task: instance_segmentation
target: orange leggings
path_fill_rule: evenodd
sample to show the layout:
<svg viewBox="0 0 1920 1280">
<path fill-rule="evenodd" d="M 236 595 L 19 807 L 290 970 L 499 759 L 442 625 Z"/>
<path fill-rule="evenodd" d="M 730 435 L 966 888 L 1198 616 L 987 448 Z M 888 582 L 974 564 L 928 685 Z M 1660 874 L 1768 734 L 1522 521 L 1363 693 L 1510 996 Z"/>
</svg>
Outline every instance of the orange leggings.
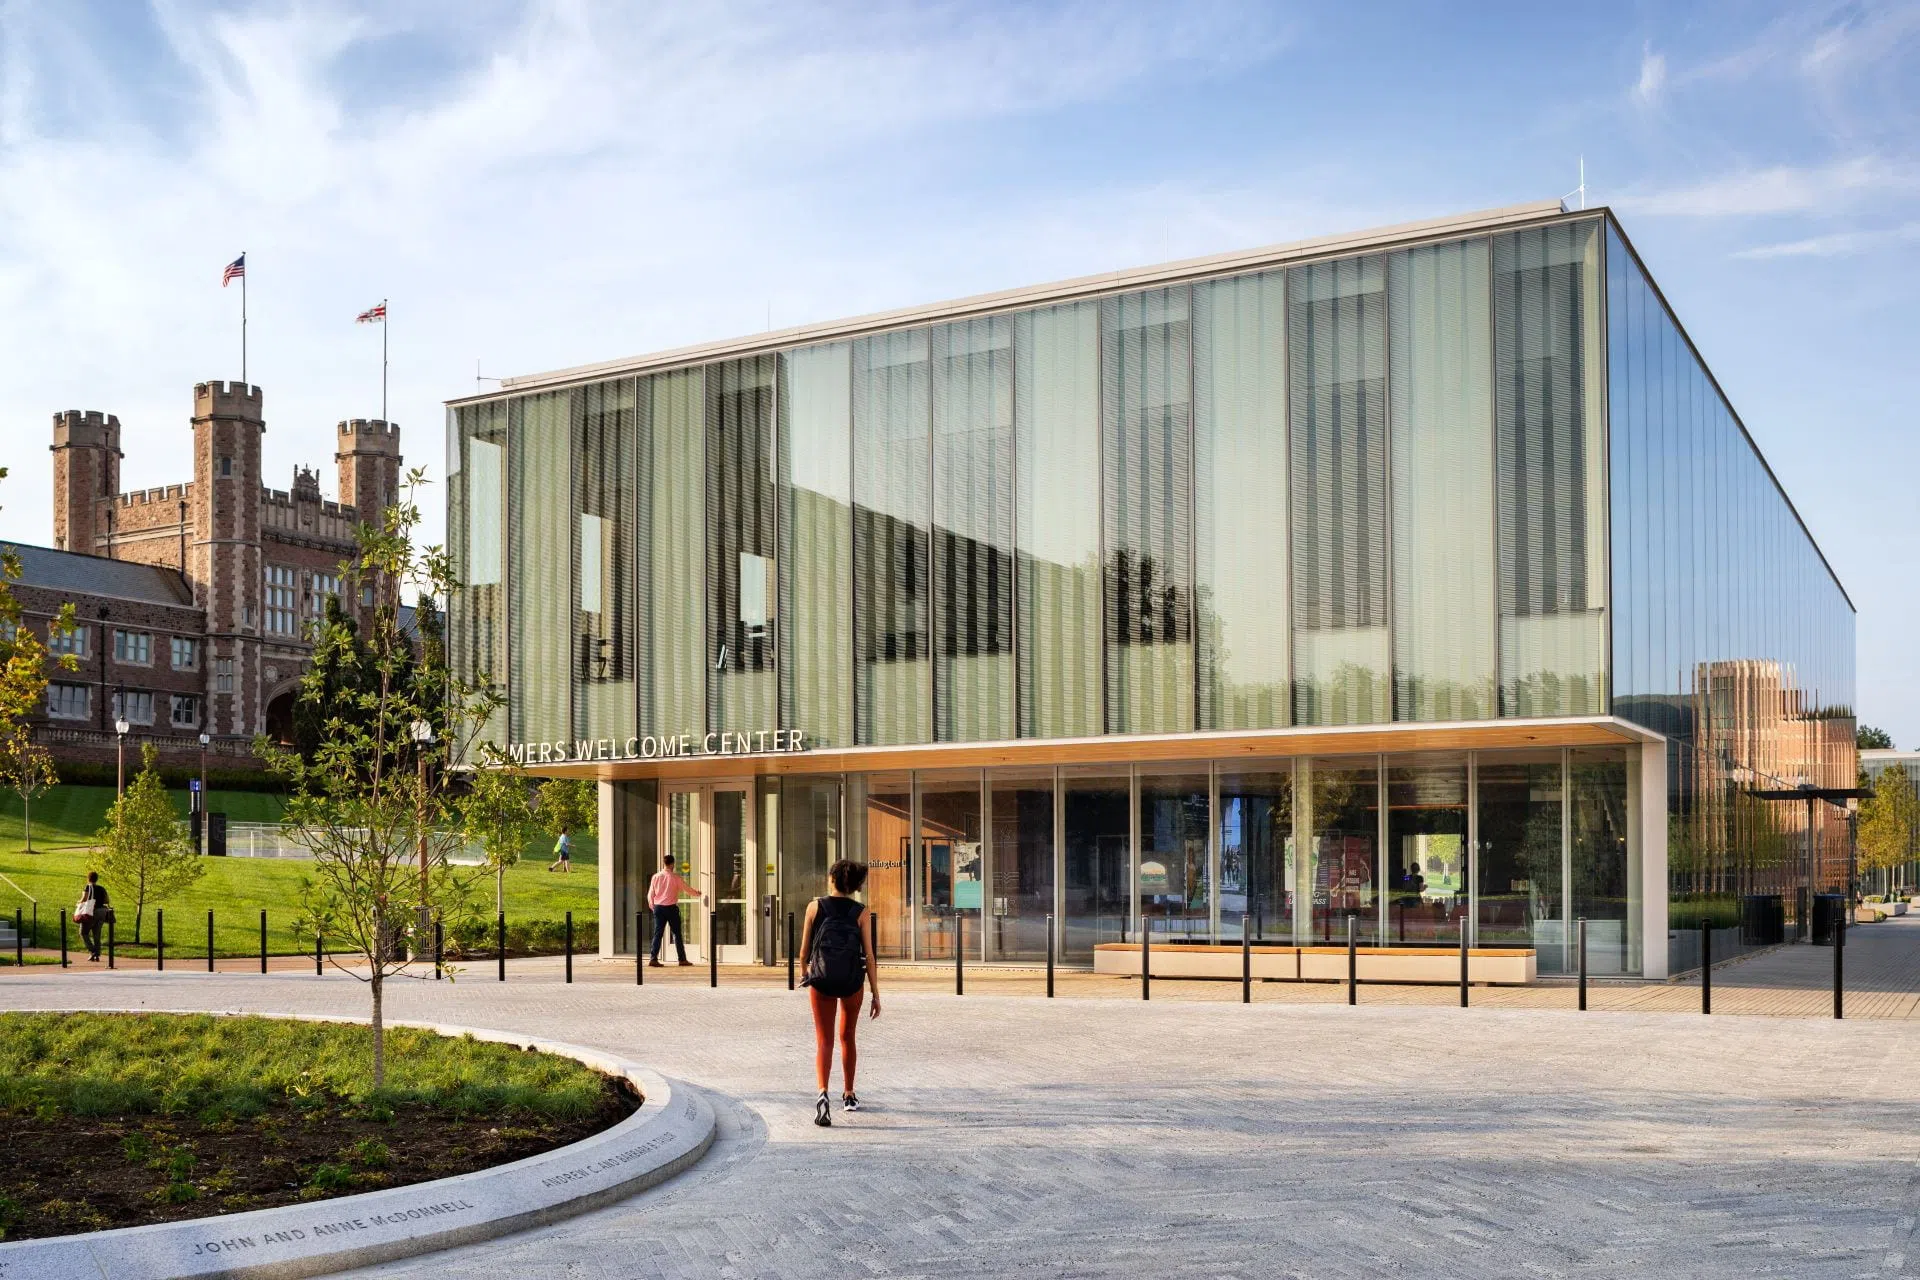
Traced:
<svg viewBox="0 0 1920 1280">
<path fill-rule="evenodd" d="M 837 998 L 815 989 L 809 988 L 816 1038 L 816 1076 L 818 1089 L 823 1092 L 828 1091 L 831 1073 L 836 1011 L 840 1016 L 839 1040 L 845 1093 L 853 1093 L 857 1058 L 856 1033 L 864 989 L 842 998 Z"/>
</svg>

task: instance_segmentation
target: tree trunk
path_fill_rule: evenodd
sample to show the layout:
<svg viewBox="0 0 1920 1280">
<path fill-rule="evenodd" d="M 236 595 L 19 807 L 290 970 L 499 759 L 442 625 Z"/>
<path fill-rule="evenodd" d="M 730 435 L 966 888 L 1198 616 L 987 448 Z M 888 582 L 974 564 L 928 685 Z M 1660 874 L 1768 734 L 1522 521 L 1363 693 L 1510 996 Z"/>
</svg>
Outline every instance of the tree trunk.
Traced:
<svg viewBox="0 0 1920 1280">
<path fill-rule="evenodd" d="M 136 922 L 134 940 L 134 944 L 139 945 L 141 941 L 141 933 L 144 905 L 143 900 L 136 899 Z"/>
<path fill-rule="evenodd" d="M 23 813 L 24 853 L 29 854 L 33 853 L 31 841 L 30 795 L 23 793 Z"/>
<path fill-rule="evenodd" d="M 371 1029 L 372 1035 L 373 1088 L 383 1088 L 385 1067 L 384 1054 L 383 989 L 380 966 L 376 965 L 371 981 L 372 1007 Z"/>
</svg>

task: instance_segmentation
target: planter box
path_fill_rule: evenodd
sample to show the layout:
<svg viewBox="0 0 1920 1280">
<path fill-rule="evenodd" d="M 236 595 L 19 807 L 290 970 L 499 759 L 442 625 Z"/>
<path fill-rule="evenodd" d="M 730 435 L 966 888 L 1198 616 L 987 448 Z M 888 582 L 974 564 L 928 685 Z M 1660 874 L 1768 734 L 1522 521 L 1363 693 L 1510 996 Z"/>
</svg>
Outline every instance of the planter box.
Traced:
<svg viewBox="0 0 1920 1280">
<path fill-rule="evenodd" d="M 1443 948 L 1358 947 L 1355 968 L 1361 981 L 1376 983 L 1457 983 L 1460 977 L 1458 950 Z M 1346 981 L 1347 952 L 1345 947 L 1255 945 L 1250 955 L 1253 978 L 1303 981 Z M 1153 977 L 1238 980 L 1242 972 L 1242 955 L 1239 946 L 1167 942 L 1152 946 L 1151 971 Z M 1473 948 L 1468 957 L 1469 982 L 1483 984 L 1525 985 L 1537 976 L 1537 953 L 1531 948 Z M 1103 943 L 1094 948 L 1094 972 L 1117 976 L 1139 976 L 1141 969 L 1138 943 Z"/>
</svg>

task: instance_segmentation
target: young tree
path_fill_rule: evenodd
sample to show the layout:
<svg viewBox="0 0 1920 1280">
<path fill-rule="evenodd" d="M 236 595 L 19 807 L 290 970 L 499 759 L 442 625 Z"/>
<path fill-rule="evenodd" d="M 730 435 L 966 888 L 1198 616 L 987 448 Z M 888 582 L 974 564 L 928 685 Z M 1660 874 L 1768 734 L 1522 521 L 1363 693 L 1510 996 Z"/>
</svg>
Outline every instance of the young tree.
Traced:
<svg viewBox="0 0 1920 1280">
<path fill-rule="evenodd" d="M 1914 859 L 1914 834 L 1920 827 L 1920 797 L 1906 771 L 1897 767 L 1884 770 L 1872 783 L 1872 794 L 1861 802 L 1857 823 L 1857 845 L 1861 870 L 1898 869 Z"/>
<path fill-rule="evenodd" d="M 140 942 L 145 905 L 183 892 L 204 873 L 204 863 L 180 829 L 172 803 L 157 770 L 157 750 L 150 743 L 143 748 L 142 769 L 128 790 L 112 804 L 98 838 L 102 847 L 101 870 L 112 891 L 132 896 L 135 909 L 134 942 Z"/>
<path fill-rule="evenodd" d="M 1862 724 L 1856 728 L 1856 744 L 1859 749 L 1883 749 L 1890 750 L 1895 747 L 1890 734 L 1882 729 Z"/>
<path fill-rule="evenodd" d="M 19 557 L 11 547 L 0 547 L 0 779 L 22 796 L 26 851 L 31 852 L 30 799 L 57 781 L 49 753 L 32 742 L 29 718 L 40 709 L 48 682 L 48 649 L 36 633 L 24 624 L 22 607 L 11 589 L 22 573 Z M 50 623 L 51 635 L 70 635 L 74 626 L 75 608 L 69 601 Z M 56 662 L 57 669 L 77 670 L 77 660 L 73 654 L 64 654 Z M 7 469 L 0 466 L 0 480 L 7 478 Z"/>
<path fill-rule="evenodd" d="M 494 767 L 481 767 L 473 772 L 463 806 L 465 836 L 480 845 L 486 857 L 486 867 L 493 872 L 496 882 L 496 917 L 503 913 L 503 879 L 505 869 L 517 863 L 523 847 L 538 829 L 531 805 L 526 779 L 515 772 Z M 494 752 L 482 764 L 490 766 L 499 764 Z"/>
<path fill-rule="evenodd" d="M 550 778 L 540 784 L 537 795 L 537 816 L 540 827 L 549 835 L 556 837 L 563 832 L 597 835 L 598 794 L 596 785 L 584 779 L 568 778 Z"/>
<path fill-rule="evenodd" d="M 385 1081 L 384 983 L 430 952 L 431 919 L 467 910 L 469 885 L 448 861 L 466 831 L 460 765 L 473 758 L 476 740 L 501 699 L 483 684 L 468 684 L 451 671 L 429 625 L 412 637 L 402 630 L 396 598 L 403 587 L 414 587 L 421 603 L 416 615 L 430 624 L 432 607 L 455 589 L 451 561 L 438 546 L 416 551 L 411 538 L 421 519 L 415 495 L 426 483 L 422 469 L 406 476 L 398 502 L 359 530 L 356 554 L 344 567 L 350 597 L 369 585 L 377 602 L 366 624 L 349 637 L 345 615 L 336 612 L 321 621 L 315 644 L 329 656 L 304 674 L 295 714 L 314 729 L 311 749 L 288 749 L 259 738 L 255 748 L 288 787 L 286 820 L 294 839 L 312 854 L 315 878 L 302 890 L 302 927 L 333 941 L 336 954 L 352 953 L 355 966 L 337 966 L 370 985 L 373 1079 L 377 1088 Z"/>
</svg>

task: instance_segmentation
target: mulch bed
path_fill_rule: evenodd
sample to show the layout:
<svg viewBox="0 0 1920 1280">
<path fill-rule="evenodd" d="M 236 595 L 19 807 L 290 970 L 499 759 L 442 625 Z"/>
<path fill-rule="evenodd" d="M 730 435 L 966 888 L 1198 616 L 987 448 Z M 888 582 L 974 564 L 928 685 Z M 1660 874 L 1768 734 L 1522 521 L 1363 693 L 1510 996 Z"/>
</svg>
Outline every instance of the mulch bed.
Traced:
<svg viewBox="0 0 1920 1280">
<path fill-rule="evenodd" d="M 640 1103 L 627 1082 L 609 1078 L 597 1112 L 575 1120 L 561 1121 L 523 1114 L 472 1117 L 418 1105 L 375 1110 L 331 1102 L 296 1106 L 285 1102 L 252 1119 L 205 1124 L 188 1115 L 41 1119 L 0 1112 L 0 1238 L 10 1241 L 187 1219 L 323 1199 L 463 1174 L 533 1156 L 593 1135 L 628 1117 Z"/>
</svg>

